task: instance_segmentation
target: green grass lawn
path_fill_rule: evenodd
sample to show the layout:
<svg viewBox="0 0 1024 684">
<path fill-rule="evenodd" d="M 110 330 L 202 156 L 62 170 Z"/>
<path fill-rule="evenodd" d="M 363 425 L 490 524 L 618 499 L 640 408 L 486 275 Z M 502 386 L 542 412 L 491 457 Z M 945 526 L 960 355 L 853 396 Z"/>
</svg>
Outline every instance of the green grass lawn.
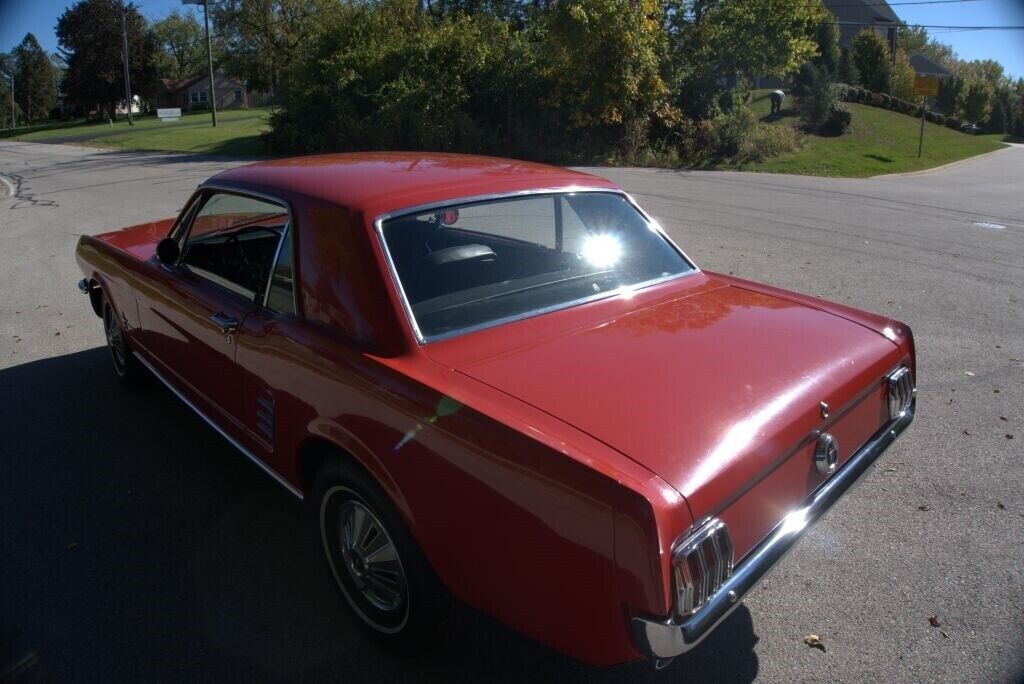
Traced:
<svg viewBox="0 0 1024 684">
<path fill-rule="evenodd" d="M 212 128 L 210 112 L 186 113 L 178 122 L 163 122 L 154 116 L 136 118 L 134 126 L 129 126 L 125 118 L 113 124 L 77 121 L 69 124 L 40 126 L 23 133 L 6 131 L 0 138 L 20 141 L 62 143 L 74 144 L 92 147 L 181 152 L 236 156 L 265 156 L 267 153 L 259 136 L 267 128 L 268 108 L 218 111 L 218 127 Z"/>
<path fill-rule="evenodd" d="M 802 149 L 759 162 L 736 165 L 724 164 L 716 167 L 750 171 L 844 177 L 865 177 L 889 173 L 902 173 L 930 168 L 1003 148 L 1001 141 L 1010 138 L 1000 135 L 969 135 L 926 121 L 922 158 L 917 157 L 920 126 L 920 119 L 885 109 L 853 103 L 846 103 L 852 113 L 851 127 L 844 135 L 835 137 L 806 135 Z M 796 125 L 799 117 L 793 109 L 794 99 L 788 95 L 783 105 L 782 116 L 773 121 L 769 120 L 770 103 L 765 90 L 754 93 L 751 109 L 772 125 Z"/>
</svg>

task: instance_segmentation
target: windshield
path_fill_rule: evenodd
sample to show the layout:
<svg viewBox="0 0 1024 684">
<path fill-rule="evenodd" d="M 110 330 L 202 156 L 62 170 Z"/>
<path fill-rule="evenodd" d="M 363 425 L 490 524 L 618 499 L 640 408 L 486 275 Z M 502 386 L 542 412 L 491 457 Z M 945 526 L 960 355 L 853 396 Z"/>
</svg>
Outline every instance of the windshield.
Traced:
<svg viewBox="0 0 1024 684">
<path fill-rule="evenodd" d="M 425 340 L 569 306 L 693 271 L 693 267 L 623 195 L 610 192 L 577 192 L 534 195 L 449 206 L 386 220 L 381 228 L 384 240 L 420 335 Z"/>
</svg>

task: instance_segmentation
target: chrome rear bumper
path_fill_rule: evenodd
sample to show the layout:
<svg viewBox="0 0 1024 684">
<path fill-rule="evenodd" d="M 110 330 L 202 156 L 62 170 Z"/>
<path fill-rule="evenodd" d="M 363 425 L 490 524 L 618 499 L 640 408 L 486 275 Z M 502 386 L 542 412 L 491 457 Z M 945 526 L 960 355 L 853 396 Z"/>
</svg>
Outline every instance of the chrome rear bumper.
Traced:
<svg viewBox="0 0 1024 684">
<path fill-rule="evenodd" d="M 904 415 L 888 424 L 867 442 L 799 508 L 789 513 L 758 546 L 753 549 L 720 588 L 697 613 L 682 621 L 649 619 L 637 617 L 632 619 L 632 628 L 638 649 L 648 657 L 662 659 L 672 658 L 688 651 L 696 646 L 739 605 L 742 599 L 797 542 L 810 527 L 820 518 L 864 475 L 869 471 L 878 458 L 906 428 L 912 421 L 916 405 L 916 400 Z"/>
</svg>

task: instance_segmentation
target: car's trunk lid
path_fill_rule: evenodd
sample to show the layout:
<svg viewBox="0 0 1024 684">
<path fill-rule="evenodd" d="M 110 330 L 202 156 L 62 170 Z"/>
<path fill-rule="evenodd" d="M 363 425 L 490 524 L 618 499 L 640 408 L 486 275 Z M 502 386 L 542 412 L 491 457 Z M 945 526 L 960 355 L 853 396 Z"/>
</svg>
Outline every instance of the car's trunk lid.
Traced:
<svg viewBox="0 0 1024 684">
<path fill-rule="evenodd" d="M 737 554 L 742 554 L 786 512 L 821 484 L 812 460 L 814 431 L 827 428 L 839 439 L 841 459 L 845 459 L 886 421 L 880 378 L 900 360 L 899 348 L 874 331 L 820 310 L 731 285 L 665 300 L 607 320 L 456 366 L 463 373 L 537 407 L 586 432 L 650 469 L 685 495 L 696 519 L 714 514 L 743 519 L 743 532 L 734 531 Z M 830 417 L 823 420 L 821 402 L 829 405 Z"/>
</svg>

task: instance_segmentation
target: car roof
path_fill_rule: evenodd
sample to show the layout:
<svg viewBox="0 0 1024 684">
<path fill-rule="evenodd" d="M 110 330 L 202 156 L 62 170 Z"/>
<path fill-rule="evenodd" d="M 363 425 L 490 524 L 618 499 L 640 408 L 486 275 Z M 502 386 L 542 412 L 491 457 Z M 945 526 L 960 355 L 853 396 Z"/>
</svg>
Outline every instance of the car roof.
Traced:
<svg viewBox="0 0 1024 684">
<path fill-rule="evenodd" d="M 203 184 L 256 191 L 271 196 L 302 195 L 366 213 L 371 217 L 425 204 L 493 194 L 502 194 L 544 189 L 563 189 L 573 187 L 596 187 L 618 190 L 616 185 L 598 176 L 558 167 L 523 161 L 484 156 L 438 153 L 369 152 L 365 153 L 331 154 L 289 158 L 262 162 L 235 168 L 215 176 Z"/>
</svg>

